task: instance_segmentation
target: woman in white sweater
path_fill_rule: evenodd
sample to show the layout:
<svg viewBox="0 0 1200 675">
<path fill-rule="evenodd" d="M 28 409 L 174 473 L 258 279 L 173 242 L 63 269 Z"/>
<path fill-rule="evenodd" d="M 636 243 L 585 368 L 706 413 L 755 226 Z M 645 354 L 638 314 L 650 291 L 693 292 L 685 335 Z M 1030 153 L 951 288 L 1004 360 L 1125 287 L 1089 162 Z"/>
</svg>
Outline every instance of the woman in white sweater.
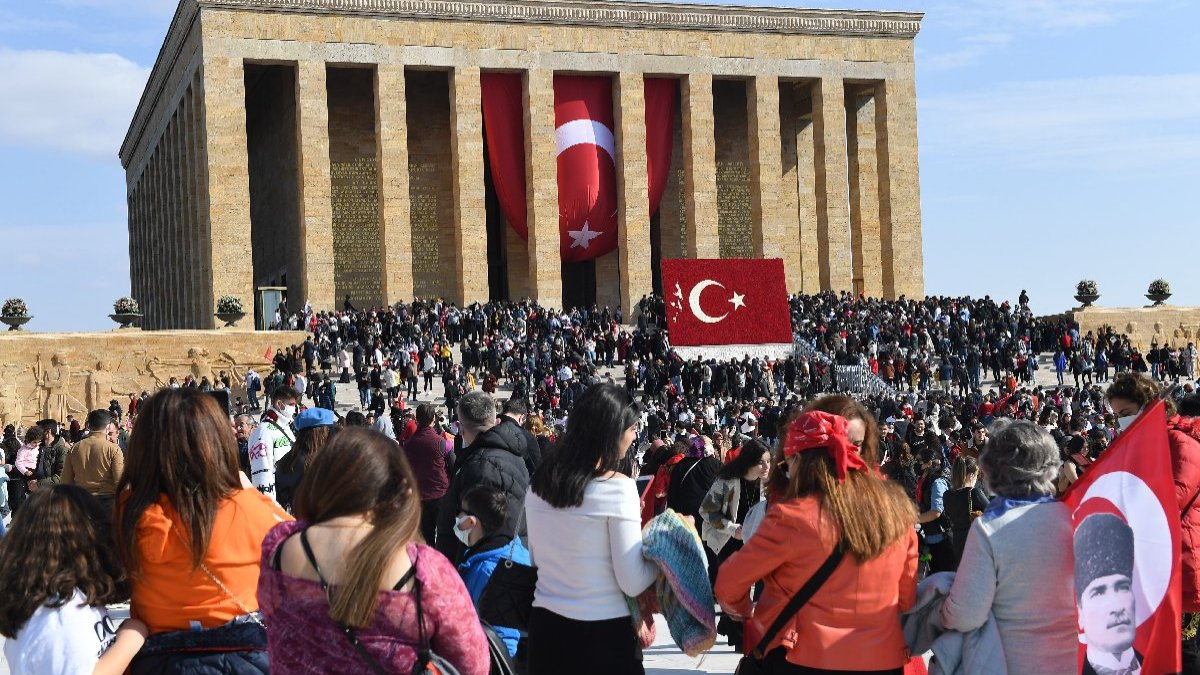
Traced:
<svg viewBox="0 0 1200 675">
<path fill-rule="evenodd" d="M 611 384 L 594 385 L 578 399 L 567 423 L 567 430 L 533 476 L 526 504 L 529 550 L 539 572 L 530 624 L 529 674 L 620 675 L 644 673 L 640 649 L 625 597 L 638 595 L 654 582 L 658 569 L 643 557 L 639 501 L 634 481 L 614 470 L 635 439 L 640 410 L 626 391 Z"/>
<path fill-rule="evenodd" d="M 1061 463 L 1056 443 L 1046 432 L 1030 421 L 996 422 L 979 460 L 987 487 L 997 495 L 971 527 L 951 591 L 943 606 L 943 620 L 947 629 L 969 632 L 986 623 L 989 612 L 995 617 L 1009 673 L 1076 673 L 1078 644 L 1075 615 L 1074 562 L 1071 518 L 1067 506 L 1055 500 L 1055 483 Z"/>
</svg>

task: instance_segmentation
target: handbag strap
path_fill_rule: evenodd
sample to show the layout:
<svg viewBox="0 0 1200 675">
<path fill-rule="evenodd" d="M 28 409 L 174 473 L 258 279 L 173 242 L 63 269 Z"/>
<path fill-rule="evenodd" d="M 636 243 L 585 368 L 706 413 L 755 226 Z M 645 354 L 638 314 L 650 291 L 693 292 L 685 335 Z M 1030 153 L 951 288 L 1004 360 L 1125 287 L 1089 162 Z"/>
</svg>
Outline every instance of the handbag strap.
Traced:
<svg viewBox="0 0 1200 675">
<path fill-rule="evenodd" d="M 257 613 L 248 609 L 243 602 L 224 585 L 206 565 L 202 561 L 200 568 L 218 587 L 223 593 L 231 599 L 242 613 L 250 618 L 250 620 L 257 624 L 265 630 L 266 626 Z"/>
<path fill-rule="evenodd" d="M 804 585 L 789 601 L 763 636 L 753 653 L 755 657 L 761 659 L 765 651 L 775 637 L 783 628 L 815 594 L 831 576 L 843 558 L 844 553 L 839 543 L 820 567 Z"/>
<path fill-rule="evenodd" d="M 516 528 L 513 533 L 513 538 L 509 545 L 507 554 L 504 563 L 505 567 L 511 567 L 513 563 L 513 559 L 515 551 L 515 545 L 517 542 L 522 526 L 525 522 L 526 516 L 524 505 L 522 504 Z"/>
</svg>

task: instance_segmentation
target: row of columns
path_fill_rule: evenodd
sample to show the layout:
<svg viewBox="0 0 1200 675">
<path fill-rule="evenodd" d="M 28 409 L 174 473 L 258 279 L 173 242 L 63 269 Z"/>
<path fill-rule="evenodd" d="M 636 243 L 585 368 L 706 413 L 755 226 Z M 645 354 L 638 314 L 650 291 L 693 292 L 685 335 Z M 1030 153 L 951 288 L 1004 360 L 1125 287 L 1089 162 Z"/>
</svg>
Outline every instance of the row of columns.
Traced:
<svg viewBox="0 0 1200 675">
<path fill-rule="evenodd" d="M 798 84 L 811 99 L 811 118 L 781 122 L 780 79 L 770 74 L 748 79 L 747 97 L 754 256 L 784 258 L 790 291 L 849 290 L 885 297 L 921 294 L 920 221 L 916 166 L 915 94 L 911 77 L 852 85 L 835 76 Z M 235 59 L 206 57 L 203 66 L 206 163 L 202 168 L 210 178 L 207 211 L 211 248 L 198 252 L 213 262 L 208 301 L 224 292 L 252 299 L 252 268 L 244 254 L 251 249 L 242 64 Z M 322 61 L 299 61 L 296 82 L 301 170 L 301 273 L 293 285 L 298 296 L 318 308 L 335 307 L 326 64 Z M 619 227 L 619 253 L 598 265 L 598 279 L 616 277 L 619 301 L 627 316 L 640 298 L 652 290 L 643 72 L 620 72 L 613 76 Z M 458 67 L 449 72 L 454 219 L 455 302 L 487 301 L 488 283 L 480 68 Z M 413 295 L 412 254 L 404 65 L 387 63 L 375 66 L 382 289 L 387 303 L 411 300 Z M 536 69 L 523 73 L 528 231 L 526 292 L 546 306 L 561 306 L 556 155 L 554 150 L 553 71 Z M 719 258 L 713 78 L 708 72 L 680 75 L 686 257 Z M 784 168 L 781 146 L 795 142 L 797 166 Z M 221 262 L 237 252 L 235 266 Z M 909 256 L 901 264 L 892 264 L 897 254 Z"/>
<path fill-rule="evenodd" d="M 200 79 L 198 73 L 188 84 L 164 129 L 161 139 L 129 194 L 131 293 L 139 302 L 145 317 L 143 324 L 146 328 L 196 328 L 209 326 L 213 307 L 205 292 L 207 261 L 202 256 L 208 230 L 204 196 L 207 190 L 206 179 L 198 158 L 203 157 L 202 102 L 198 94 Z"/>
</svg>

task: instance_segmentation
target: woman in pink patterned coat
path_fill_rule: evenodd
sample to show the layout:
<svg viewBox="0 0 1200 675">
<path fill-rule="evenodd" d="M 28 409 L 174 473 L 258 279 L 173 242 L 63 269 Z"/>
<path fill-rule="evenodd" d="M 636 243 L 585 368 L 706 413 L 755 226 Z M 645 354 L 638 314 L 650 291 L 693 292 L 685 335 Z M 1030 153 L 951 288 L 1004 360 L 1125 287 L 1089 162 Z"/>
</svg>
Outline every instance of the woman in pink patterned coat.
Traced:
<svg viewBox="0 0 1200 675">
<path fill-rule="evenodd" d="M 366 429 L 353 428 L 340 431 L 327 447 L 313 457 L 295 497 L 296 522 L 278 524 L 264 539 L 258 598 L 268 630 L 272 674 L 350 672 L 410 673 L 421 658 L 421 644 L 466 675 L 488 675 L 490 664 L 488 646 L 469 594 L 453 565 L 434 549 L 419 543 L 420 502 L 416 482 L 400 448 L 379 433 Z"/>
</svg>

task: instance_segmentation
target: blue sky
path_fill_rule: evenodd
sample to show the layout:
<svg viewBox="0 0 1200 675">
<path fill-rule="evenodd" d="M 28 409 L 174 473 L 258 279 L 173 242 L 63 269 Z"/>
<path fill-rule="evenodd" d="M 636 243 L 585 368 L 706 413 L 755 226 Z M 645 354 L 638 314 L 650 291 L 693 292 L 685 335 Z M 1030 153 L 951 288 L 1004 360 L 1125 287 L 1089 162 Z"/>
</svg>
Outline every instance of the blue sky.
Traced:
<svg viewBox="0 0 1200 675">
<path fill-rule="evenodd" d="M 1028 288 L 1035 312 L 1057 312 L 1071 307 L 1074 283 L 1082 277 L 1098 280 L 1104 306 L 1141 306 L 1146 285 L 1157 276 L 1170 280 L 1178 304 L 1200 304 L 1200 275 L 1190 273 L 1197 221 L 1191 197 L 1200 191 L 1200 70 L 1192 46 L 1200 3 L 1180 0 L 962 0 L 823 2 L 822 7 L 925 11 L 927 17 L 916 43 L 926 292 L 1014 298 Z M 116 153 L 175 7 L 170 0 L 0 0 L 0 297 L 24 296 L 36 318 L 29 328 L 41 331 L 108 329 L 112 300 L 129 292 L 124 177 Z"/>
</svg>

